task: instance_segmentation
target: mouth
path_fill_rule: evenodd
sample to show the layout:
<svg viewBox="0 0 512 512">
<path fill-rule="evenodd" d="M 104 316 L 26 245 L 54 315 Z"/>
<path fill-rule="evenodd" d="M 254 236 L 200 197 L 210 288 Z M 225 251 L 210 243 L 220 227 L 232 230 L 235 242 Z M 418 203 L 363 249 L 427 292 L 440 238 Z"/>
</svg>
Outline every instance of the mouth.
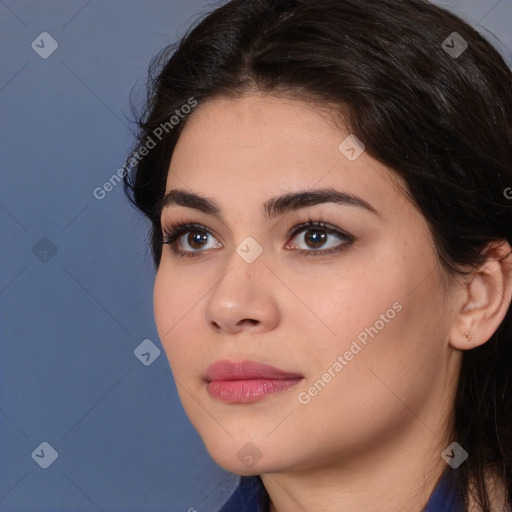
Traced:
<svg viewBox="0 0 512 512">
<path fill-rule="evenodd" d="M 287 390 L 300 382 L 304 377 L 300 374 L 288 372 L 275 367 L 254 361 L 245 361 L 233 362 L 226 360 L 221 360 L 211 365 L 207 370 L 204 377 L 209 395 L 213 399 L 228 403 L 243 403 L 254 402 L 274 393 Z"/>
</svg>

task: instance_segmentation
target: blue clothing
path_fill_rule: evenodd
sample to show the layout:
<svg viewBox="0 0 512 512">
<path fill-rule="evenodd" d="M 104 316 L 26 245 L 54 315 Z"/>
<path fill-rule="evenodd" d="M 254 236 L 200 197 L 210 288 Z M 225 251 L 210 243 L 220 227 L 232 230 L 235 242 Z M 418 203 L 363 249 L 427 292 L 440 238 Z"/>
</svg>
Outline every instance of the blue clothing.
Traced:
<svg viewBox="0 0 512 512">
<path fill-rule="evenodd" d="M 221 508 L 218 512 L 268 512 L 269 508 L 265 490 L 263 484 L 258 476 L 242 476 L 238 486 L 228 500 Z M 450 468 L 447 468 L 440 479 L 432 494 L 426 506 L 422 512 L 466 512 L 466 510 L 463 499 L 457 496 L 454 487 L 457 471 Z"/>
</svg>

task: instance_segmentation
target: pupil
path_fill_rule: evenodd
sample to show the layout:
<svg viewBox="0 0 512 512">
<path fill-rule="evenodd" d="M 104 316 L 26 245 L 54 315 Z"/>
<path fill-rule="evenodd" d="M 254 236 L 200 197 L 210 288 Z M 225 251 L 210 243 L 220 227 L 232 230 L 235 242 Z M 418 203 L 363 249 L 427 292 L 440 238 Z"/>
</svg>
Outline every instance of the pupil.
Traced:
<svg viewBox="0 0 512 512">
<path fill-rule="evenodd" d="M 195 232 L 191 232 L 189 235 L 188 240 L 189 244 L 194 248 L 196 243 L 197 244 L 201 247 L 201 242 L 205 242 L 207 237 L 207 233 Z"/>
<path fill-rule="evenodd" d="M 313 243 L 315 248 L 321 245 L 325 241 L 326 235 L 325 233 L 320 232 L 317 230 L 311 230 L 307 231 L 308 234 L 312 234 L 309 238 Z"/>
</svg>

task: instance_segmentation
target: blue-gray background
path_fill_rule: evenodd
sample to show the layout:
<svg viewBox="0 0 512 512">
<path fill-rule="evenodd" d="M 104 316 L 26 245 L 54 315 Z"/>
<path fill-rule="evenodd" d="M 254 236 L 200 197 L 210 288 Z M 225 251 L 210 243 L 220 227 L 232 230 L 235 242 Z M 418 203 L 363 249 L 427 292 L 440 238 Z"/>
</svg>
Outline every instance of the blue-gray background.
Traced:
<svg viewBox="0 0 512 512">
<path fill-rule="evenodd" d="M 1 303 L 0 510 L 8 512 L 76 511 L 131 512 L 216 510 L 235 487 L 239 478 L 219 468 L 211 459 L 180 405 L 169 366 L 154 326 L 152 298 L 154 271 L 147 247 L 146 224 L 126 200 L 120 183 L 98 200 L 92 193 L 120 169 L 132 144 L 129 101 L 130 89 L 139 105 L 143 97 L 147 66 L 154 53 L 183 35 L 191 22 L 211 7 L 201 0 L 99 1 L 38 1 L 0 0 L 1 195 L 2 249 L 0 284 Z M 437 3 L 455 11 L 489 39 L 512 66 L 512 0 L 453 0 Z M 51 461 L 52 453 L 46 442 L 59 454 L 47 470 L 39 465 Z M 53 48 L 47 31 L 59 46 L 48 58 L 40 57 Z"/>
</svg>

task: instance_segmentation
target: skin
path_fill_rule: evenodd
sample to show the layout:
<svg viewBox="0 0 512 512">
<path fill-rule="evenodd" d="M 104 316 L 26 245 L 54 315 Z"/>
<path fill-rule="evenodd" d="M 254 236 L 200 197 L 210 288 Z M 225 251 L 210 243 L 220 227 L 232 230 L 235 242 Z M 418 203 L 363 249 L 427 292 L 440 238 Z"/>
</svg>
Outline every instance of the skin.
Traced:
<svg viewBox="0 0 512 512">
<path fill-rule="evenodd" d="M 446 466 L 440 454 L 452 442 L 450 414 L 462 353 L 488 340 L 503 319 L 511 300 L 512 265 L 496 260 L 510 250 L 508 243 L 495 250 L 496 258 L 472 278 L 453 280 L 446 290 L 426 220 L 398 188 L 396 174 L 364 152 L 352 162 L 337 148 L 350 132 L 302 101 L 248 92 L 238 98 L 210 100 L 198 106 L 185 125 L 170 163 L 166 191 L 179 188 L 215 199 L 224 213 L 222 220 L 185 206 L 169 206 L 162 211 L 163 229 L 180 220 L 201 224 L 214 232 L 204 250 L 190 244 L 192 238 L 182 235 L 176 245 L 184 251 L 203 251 L 197 258 L 179 257 L 165 244 L 154 287 L 154 309 L 157 328 L 177 385 L 182 405 L 213 459 L 226 470 L 242 475 L 260 474 L 271 499 L 271 511 L 421 511 Z M 228 404 L 211 399 L 202 376 L 207 367 L 219 359 L 260 361 L 305 376 L 296 386 L 248 404 Z M 309 207 L 269 220 L 260 215 L 261 205 L 269 198 L 283 193 L 329 187 L 358 195 L 378 211 L 377 215 L 358 207 L 328 203 Z M 308 404 L 299 403 L 298 394 L 306 391 L 350 348 L 352 341 L 397 302 L 403 307 Z M 305 229 L 290 239 L 289 230 L 309 218 L 349 232 L 358 239 L 336 254 L 305 256 L 300 250 L 316 250 Z M 264 251 L 253 263 L 247 263 L 235 250 L 248 235 L 256 239 Z M 250 468 L 236 455 L 248 442 L 255 446 L 262 457 Z M 344 243 L 334 235 L 328 235 L 324 249 Z M 469 331 L 475 343 L 469 344 L 463 332 Z"/>
</svg>

